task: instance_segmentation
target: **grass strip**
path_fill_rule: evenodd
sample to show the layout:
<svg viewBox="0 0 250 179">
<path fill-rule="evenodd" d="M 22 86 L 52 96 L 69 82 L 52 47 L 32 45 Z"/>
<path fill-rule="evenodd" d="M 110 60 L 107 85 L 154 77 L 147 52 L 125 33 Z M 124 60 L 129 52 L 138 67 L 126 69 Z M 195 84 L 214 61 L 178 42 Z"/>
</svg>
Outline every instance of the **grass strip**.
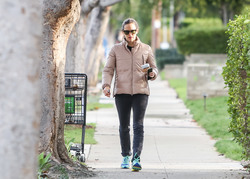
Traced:
<svg viewBox="0 0 250 179">
<path fill-rule="evenodd" d="M 68 124 L 64 126 L 64 136 L 66 141 L 69 141 L 73 139 L 73 143 L 81 143 L 82 141 L 82 125 Z M 89 94 L 87 97 L 87 106 L 86 110 L 88 111 L 97 110 L 100 108 L 112 108 L 113 106 L 113 104 L 103 104 L 99 103 L 99 101 L 101 93 L 97 93 L 99 94 Z M 94 136 L 96 125 L 97 124 L 92 123 L 88 123 L 86 126 L 85 135 L 84 144 L 95 144 L 97 143 L 95 139 L 94 140 Z"/>
<path fill-rule="evenodd" d="M 169 84 L 172 88 L 174 88 L 177 93 L 178 97 L 184 101 L 186 101 L 186 96 L 187 96 L 186 92 L 187 86 L 187 82 L 186 78 L 179 78 L 175 79 L 170 79 L 168 80 Z"/>
<path fill-rule="evenodd" d="M 224 155 L 228 158 L 235 160 L 242 160 L 242 147 L 237 143 L 233 139 L 233 135 L 229 131 L 230 119 L 227 110 L 228 106 L 227 105 L 228 96 L 215 97 L 206 99 L 206 109 L 204 108 L 205 102 L 204 104 L 204 99 L 192 100 L 186 100 L 187 83 L 185 78 L 181 78 L 179 79 L 170 79 L 169 82 L 170 86 L 175 89 L 178 95 L 185 103 L 185 104 L 190 110 L 193 115 L 194 120 L 196 120 L 198 124 L 204 128 L 208 133 L 211 137 L 217 140 L 215 146 L 218 152 Z"/>
<path fill-rule="evenodd" d="M 87 98 L 87 104 L 86 109 L 87 111 L 98 110 L 100 108 L 111 108 L 115 105 L 111 104 L 105 104 L 99 103 L 100 95 L 102 94 L 98 93 L 100 94 L 92 95 L 88 95 Z"/>
<path fill-rule="evenodd" d="M 64 128 L 64 135 L 65 139 L 69 141 L 70 140 L 74 138 L 74 143 L 81 143 L 82 139 L 82 125 L 76 125 L 66 124 Z M 90 123 L 86 125 L 85 136 L 84 144 L 95 144 L 97 143 L 95 139 L 94 140 L 94 135 L 96 124 L 92 123 Z"/>
<path fill-rule="evenodd" d="M 222 140 L 217 141 L 215 145 L 215 146 L 220 153 L 225 155 L 228 159 L 229 158 L 233 160 L 237 160 L 240 161 L 242 158 L 242 154 L 243 148 L 239 144 L 232 140 L 226 140 L 222 139 Z"/>
</svg>

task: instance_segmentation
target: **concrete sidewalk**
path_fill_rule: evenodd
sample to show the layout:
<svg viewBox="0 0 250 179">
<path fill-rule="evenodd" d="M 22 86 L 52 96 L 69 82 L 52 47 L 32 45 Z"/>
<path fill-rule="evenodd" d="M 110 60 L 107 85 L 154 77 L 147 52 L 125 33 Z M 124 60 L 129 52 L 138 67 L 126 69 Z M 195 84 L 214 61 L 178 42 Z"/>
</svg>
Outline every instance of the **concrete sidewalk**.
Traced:
<svg viewBox="0 0 250 179">
<path fill-rule="evenodd" d="M 142 170 L 139 172 L 133 172 L 129 169 L 120 169 L 120 165 L 122 160 L 121 153 L 118 129 L 119 123 L 116 108 L 108 109 L 102 109 L 95 111 L 87 112 L 87 122 L 95 122 L 97 125 L 95 136 L 98 144 L 90 146 L 86 158 L 86 164 L 98 172 L 96 178 L 121 179 L 141 179 L 147 178 L 174 179 L 204 179 L 231 178 L 235 179 L 250 178 L 247 172 L 245 172 L 239 162 L 233 161 L 218 154 L 213 146 L 215 142 L 211 137 L 207 135 L 206 131 L 200 127 L 193 121 L 188 109 L 185 106 L 181 100 L 176 98 L 176 94 L 174 90 L 169 87 L 166 81 L 161 81 L 159 79 L 150 83 L 151 93 L 145 119 L 144 145 L 141 157 Z M 103 102 L 114 102 L 114 99 L 103 98 Z M 131 140 L 133 134 L 131 130 Z"/>
</svg>

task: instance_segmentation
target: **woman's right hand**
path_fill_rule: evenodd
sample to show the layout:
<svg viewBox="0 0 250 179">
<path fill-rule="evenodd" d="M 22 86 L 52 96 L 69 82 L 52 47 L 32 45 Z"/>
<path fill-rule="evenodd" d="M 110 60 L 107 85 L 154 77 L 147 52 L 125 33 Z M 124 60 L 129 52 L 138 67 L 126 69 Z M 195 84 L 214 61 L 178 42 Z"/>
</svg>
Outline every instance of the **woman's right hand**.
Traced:
<svg viewBox="0 0 250 179">
<path fill-rule="evenodd" d="M 110 87 L 106 86 L 103 90 L 104 95 L 108 97 L 110 97 Z"/>
</svg>

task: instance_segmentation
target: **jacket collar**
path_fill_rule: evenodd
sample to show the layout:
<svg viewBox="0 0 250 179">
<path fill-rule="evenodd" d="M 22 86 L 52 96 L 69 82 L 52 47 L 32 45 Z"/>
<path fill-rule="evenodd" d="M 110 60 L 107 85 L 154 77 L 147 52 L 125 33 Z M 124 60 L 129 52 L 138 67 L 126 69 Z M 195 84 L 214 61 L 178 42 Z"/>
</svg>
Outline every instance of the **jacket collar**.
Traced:
<svg viewBox="0 0 250 179">
<path fill-rule="evenodd" d="M 138 36 L 137 35 L 135 42 L 135 46 L 133 47 L 139 46 L 137 45 L 141 43 L 141 42 Z M 122 44 L 126 46 L 128 45 L 128 43 L 125 38 L 125 36 L 122 41 Z"/>
</svg>

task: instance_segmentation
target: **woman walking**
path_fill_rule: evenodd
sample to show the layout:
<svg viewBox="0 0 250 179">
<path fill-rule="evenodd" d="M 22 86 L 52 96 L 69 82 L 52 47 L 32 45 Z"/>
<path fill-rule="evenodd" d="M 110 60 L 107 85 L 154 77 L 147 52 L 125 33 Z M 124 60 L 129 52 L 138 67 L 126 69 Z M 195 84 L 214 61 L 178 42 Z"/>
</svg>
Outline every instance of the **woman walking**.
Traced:
<svg viewBox="0 0 250 179">
<path fill-rule="evenodd" d="M 150 46 L 141 42 L 137 35 L 139 31 L 138 23 L 133 18 L 127 18 L 122 24 L 122 30 L 124 37 L 122 42 L 113 46 L 110 52 L 105 66 L 103 71 L 102 84 L 103 92 L 105 96 L 110 97 L 111 82 L 114 74 L 115 74 L 115 82 L 113 92 L 115 98 L 115 102 L 118 113 L 120 125 L 119 129 L 121 148 L 123 158 L 121 168 L 129 168 L 130 158 L 132 154 L 132 170 L 138 171 L 142 169 L 140 162 L 140 156 L 142 151 L 144 134 L 144 127 L 143 125 L 145 112 L 148 102 L 149 90 L 148 79 L 155 80 L 157 76 L 158 72 L 152 50 Z M 130 132 L 130 120 L 131 108 L 133 111 L 133 130 L 134 134 L 133 141 L 133 153 L 131 153 Z M 147 66 L 148 64 L 149 68 L 143 69 L 142 66 Z"/>
</svg>

